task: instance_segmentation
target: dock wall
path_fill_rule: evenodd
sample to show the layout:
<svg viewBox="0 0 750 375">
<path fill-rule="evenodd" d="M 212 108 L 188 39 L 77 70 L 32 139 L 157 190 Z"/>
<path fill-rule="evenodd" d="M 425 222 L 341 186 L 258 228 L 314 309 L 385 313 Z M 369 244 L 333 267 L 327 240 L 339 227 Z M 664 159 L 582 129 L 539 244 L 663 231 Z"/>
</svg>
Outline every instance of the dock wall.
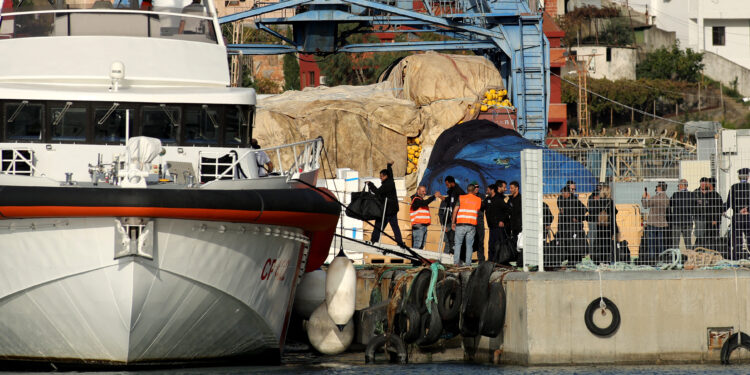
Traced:
<svg viewBox="0 0 750 375">
<path fill-rule="evenodd" d="M 506 325 L 502 339 L 482 339 L 478 359 L 502 349 L 501 362 L 526 365 L 608 363 L 654 363 L 719 362 L 721 337 L 714 339 L 714 348 L 709 348 L 709 328 L 728 327 L 750 333 L 747 296 L 750 291 L 750 270 L 702 270 L 698 271 L 660 271 L 602 272 L 601 293 L 617 305 L 621 318 L 620 328 L 611 337 L 601 338 L 592 334 L 585 325 L 584 316 L 587 306 L 600 296 L 600 281 L 598 272 L 561 272 L 511 273 L 505 279 L 507 296 Z"/>
</svg>

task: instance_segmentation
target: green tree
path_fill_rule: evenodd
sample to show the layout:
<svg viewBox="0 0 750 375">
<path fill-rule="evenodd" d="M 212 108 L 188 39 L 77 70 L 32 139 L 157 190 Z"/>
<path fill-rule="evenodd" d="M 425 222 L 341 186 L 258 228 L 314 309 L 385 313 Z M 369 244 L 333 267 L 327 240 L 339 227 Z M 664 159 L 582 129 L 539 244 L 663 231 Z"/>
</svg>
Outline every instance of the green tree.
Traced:
<svg viewBox="0 0 750 375">
<path fill-rule="evenodd" d="M 700 78 L 700 74 L 704 66 L 702 62 L 703 54 L 695 52 L 689 48 L 683 51 L 675 43 L 670 49 L 662 48 L 650 53 L 646 54 L 645 58 L 636 67 L 637 78 L 660 79 L 676 80 L 690 82 L 697 82 Z"/>
<path fill-rule="evenodd" d="M 296 54 L 289 53 L 284 55 L 283 60 L 284 84 L 284 90 L 300 90 L 300 68 L 298 59 Z"/>
</svg>

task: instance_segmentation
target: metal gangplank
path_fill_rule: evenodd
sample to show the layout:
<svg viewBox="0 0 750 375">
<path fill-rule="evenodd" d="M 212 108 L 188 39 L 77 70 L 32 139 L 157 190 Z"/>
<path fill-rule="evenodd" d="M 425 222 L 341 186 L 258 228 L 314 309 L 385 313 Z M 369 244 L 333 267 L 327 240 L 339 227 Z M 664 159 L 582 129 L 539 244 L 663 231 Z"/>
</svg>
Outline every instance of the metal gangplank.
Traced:
<svg viewBox="0 0 750 375">
<path fill-rule="evenodd" d="M 221 24 L 250 19 L 255 26 L 278 39 L 278 44 L 228 44 L 228 54 L 267 55 L 271 54 L 300 53 L 322 55 L 341 52 L 357 53 L 368 52 L 446 50 L 470 50 L 489 59 L 499 70 L 517 112 L 517 129 L 524 137 L 540 144 L 545 141 L 549 103 L 549 45 L 542 28 L 542 13 L 530 10 L 526 0 L 409 0 L 374 1 L 370 0 L 286 0 L 219 18 Z M 435 33 L 445 36 L 447 40 L 348 44 L 338 33 L 338 24 L 356 24 L 354 32 L 375 33 L 394 31 L 416 33 Z M 288 38 L 271 29 L 269 25 L 287 25 L 293 28 L 293 38 Z M 294 17 L 264 18 L 267 14 L 289 8 L 296 10 Z"/>
</svg>

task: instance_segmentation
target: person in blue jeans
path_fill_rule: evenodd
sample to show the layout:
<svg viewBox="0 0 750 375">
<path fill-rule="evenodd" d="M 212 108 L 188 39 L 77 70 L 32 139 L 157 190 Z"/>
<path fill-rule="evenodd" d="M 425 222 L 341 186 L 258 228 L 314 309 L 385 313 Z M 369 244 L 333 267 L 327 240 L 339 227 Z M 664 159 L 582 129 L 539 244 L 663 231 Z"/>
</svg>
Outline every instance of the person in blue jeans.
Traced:
<svg viewBox="0 0 750 375">
<path fill-rule="evenodd" d="M 459 196 L 459 200 L 453 212 L 452 221 L 452 228 L 455 232 L 454 247 L 454 264 L 458 265 L 462 264 L 460 257 L 462 243 L 466 240 L 466 250 L 465 259 L 463 264 L 471 265 L 472 248 L 474 240 L 476 227 L 478 220 L 478 213 L 481 207 L 482 199 L 475 195 L 476 186 L 470 184 L 467 189 L 467 194 Z"/>
<path fill-rule="evenodd" d="M 431 223 L 431 218 L 429 206 L 435 199 L 441 196 L 439 192 L 437 192 L 432 196 L 428 197 L 426 196 L 427 190 L 425 186 L 419 186 L 417 189 L 417 193 L 411 197 L 410 214 L 410 220 L 412 228 L 412 248 L 417 249 L 423 249 L 425 242 L 428 228 Z"/>
</svg>

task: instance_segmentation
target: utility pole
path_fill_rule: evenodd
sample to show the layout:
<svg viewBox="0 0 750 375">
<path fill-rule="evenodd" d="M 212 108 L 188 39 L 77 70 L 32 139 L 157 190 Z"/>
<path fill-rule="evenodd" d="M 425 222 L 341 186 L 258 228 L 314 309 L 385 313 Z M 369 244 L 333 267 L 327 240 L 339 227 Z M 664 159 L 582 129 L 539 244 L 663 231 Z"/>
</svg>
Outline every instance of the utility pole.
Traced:
<svg viewBox="0 0 750 375">
<path fill-rule="evenodd" d="M 578 94 L 577 113 L 580 136 L 589 136 L 590 128 L 590 114 L 588 108 L 588 98 L 587 83 L 588 67 L 595 54 L 591 54 L 587 55 L 568 55 L 569 59 L 575 64 L 578 80 Z M 582 57 L 583 61 L 579 61 L 578 57 Z"/>
</svg>

